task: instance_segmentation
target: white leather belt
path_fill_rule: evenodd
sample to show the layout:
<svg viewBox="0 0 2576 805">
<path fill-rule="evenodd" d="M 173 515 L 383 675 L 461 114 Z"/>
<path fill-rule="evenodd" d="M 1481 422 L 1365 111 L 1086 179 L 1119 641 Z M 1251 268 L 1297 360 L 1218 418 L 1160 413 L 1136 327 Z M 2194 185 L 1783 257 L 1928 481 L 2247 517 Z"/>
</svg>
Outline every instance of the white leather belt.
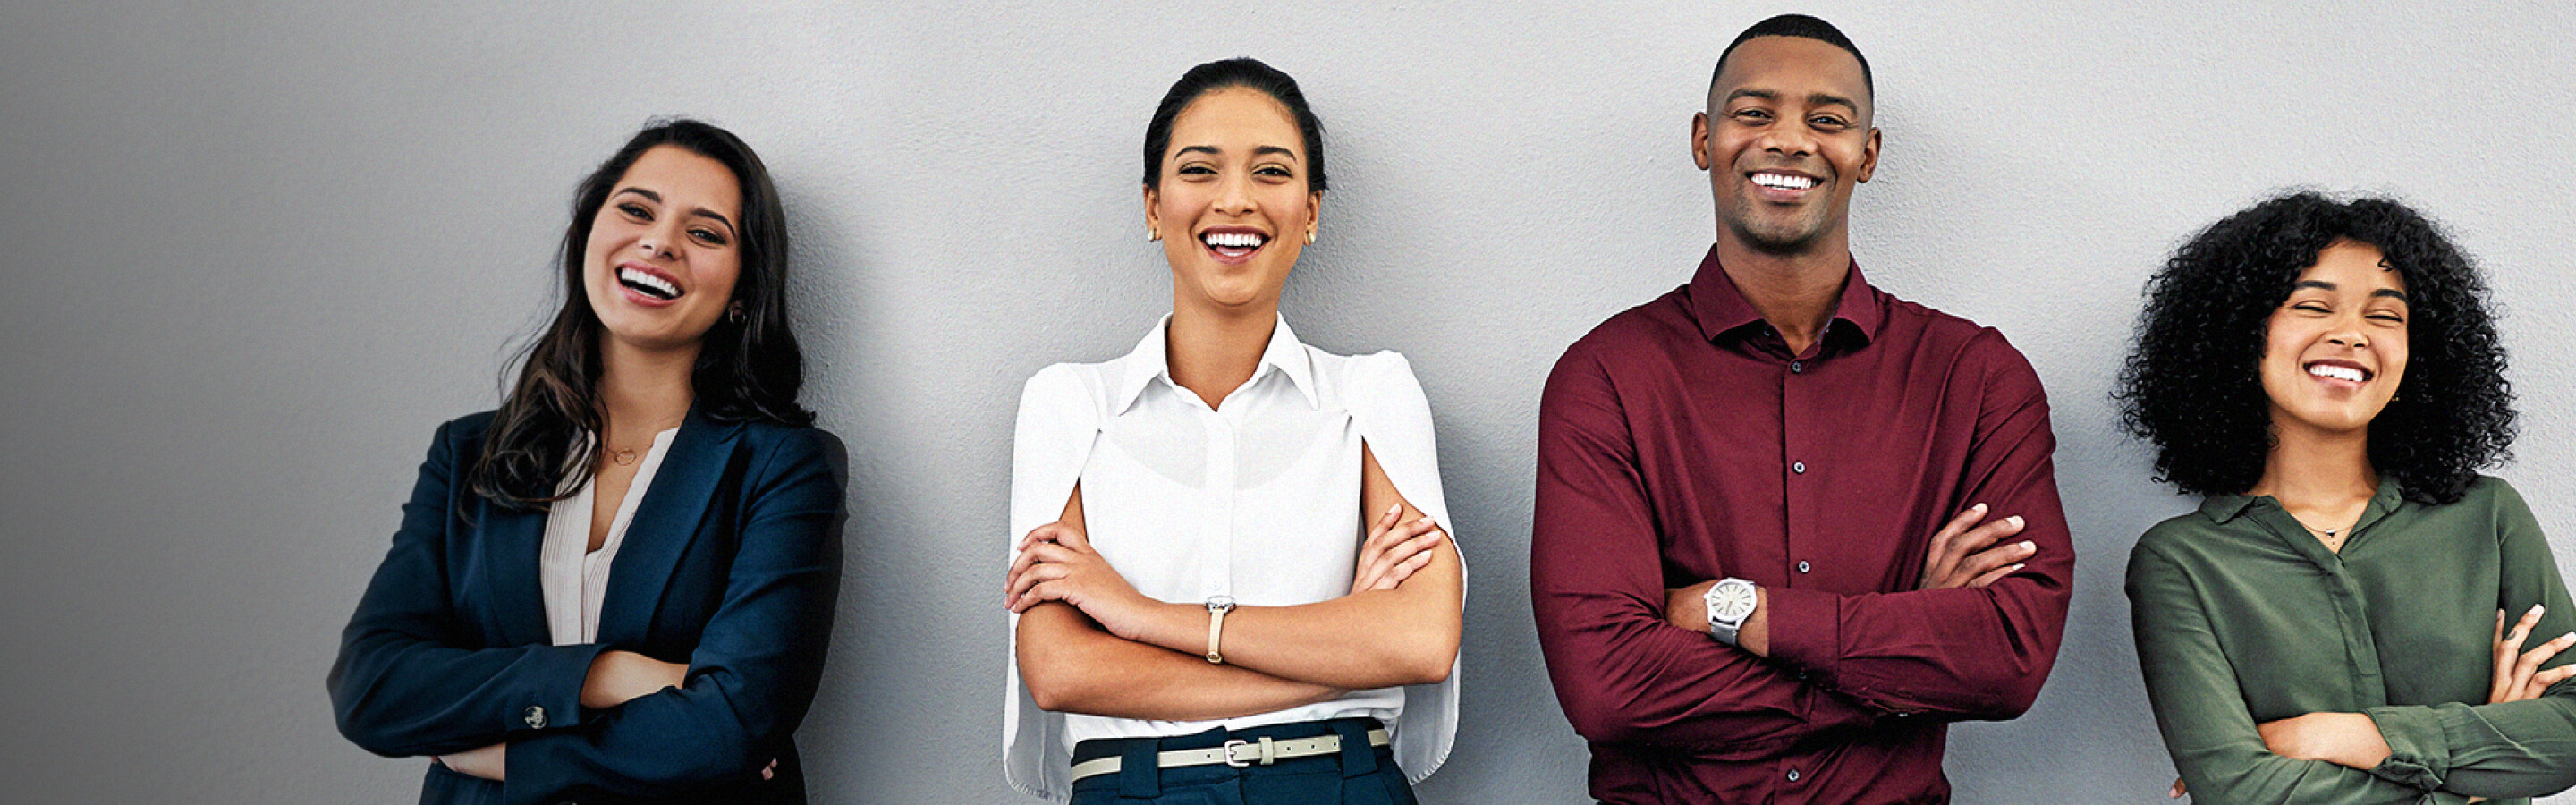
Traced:
<svg viewBox="0 0 2576 805">
<path fill-rule="evenodd" d="M 1170 768 L 1223 764 L 1238 768 L 1272 764 L 1279 760 L 1335 754 L 1342 750 L 1340 735 L 1324 735 L 1308 738 L 1277 740 L 1265 737 L 1252 741 L 1236 739 L 1211 748 L 1162 751 L 1157 754 L 1157 767 Z M 1073 781 L 1122 770 L 1122 757 L 1110 756 L 1077 763 L 1071 767 Z M 1387 729 L 1379 728 L 1366 732 L 1371 747 L 1388 746 L 1392 741 Z"/>
</svg>

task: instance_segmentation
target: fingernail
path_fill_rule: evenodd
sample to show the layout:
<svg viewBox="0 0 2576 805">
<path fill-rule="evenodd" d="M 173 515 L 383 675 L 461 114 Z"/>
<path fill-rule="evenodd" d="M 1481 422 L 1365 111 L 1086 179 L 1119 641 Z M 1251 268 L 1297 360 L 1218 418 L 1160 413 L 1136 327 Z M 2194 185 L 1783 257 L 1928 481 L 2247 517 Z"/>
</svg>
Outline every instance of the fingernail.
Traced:
<svg viewBox="0 0 2576 805">
<path fill-rule="evenodd" d="M 1981 513 L 1987 510 L 1987 505 L 1983 503 L 1975 503 L 1970 508 L 1971 511 Z"/>
<path fill-rule="evenodd" d="M 2528 613 L 2531 616 L 2537 616 L 2541 614 L 2545 611 L 2544 606 L 2539 604 L 2535 604 Z"/>
<path fill-rule="evenodd" d="M 1395 504 L 1388 510 L 1387 514 L 1391 516 L 1396 515 L 1400 515 L 1403 509 L 1402 504 Z"/>
<path fill-rule="evenodd" d="M 2030 551 L 2035 553 L 2036 549 L 2035 543 L 2028 541 L 2022 541 L 2019 545 L 2024 551 Z"/>
<path fill-rule="evenodd" d="M 2017 563 L 2010 566 L 2012 572 L 2018 572 L 2025 568 L 2024 564 Z"/>
<path fill-rule="evenodd" d="M 2007 521 L 2013 526 L 2017 528 L 2023 524 L 2023 517 L 2016 515 L 2007 518 Z"/>
</svg>

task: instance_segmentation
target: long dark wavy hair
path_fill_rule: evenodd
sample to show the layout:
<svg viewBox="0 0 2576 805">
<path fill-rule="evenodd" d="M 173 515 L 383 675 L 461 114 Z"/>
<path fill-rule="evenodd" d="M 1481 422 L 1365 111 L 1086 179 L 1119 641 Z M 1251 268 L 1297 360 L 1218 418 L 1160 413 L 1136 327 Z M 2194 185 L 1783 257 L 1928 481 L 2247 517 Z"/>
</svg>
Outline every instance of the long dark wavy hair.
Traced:
<svg viewBox="0 0 2576 805">
<path fill-rule="evenodd" d="M 471 491 L 495 504 L 514 509 L 541 509 L 591 479 L 598 449 L 594 435 L 605 430 L 605 408 L 599 392 L 601 323 L 584 288 L 588 241 L 595 218 L 627 170 L 645 151 L 668 144 L 723 163 L 738 182 L 742 207 L 737 239 L 741 266 L 731 300 L 743 306 L 741 319 L 726 314 L 706 335 L 691 379 L 697 412 L 719 421 L 763 421 L 795 426 L 811 424 L 814 415 L 795 401 L 803 381 L 801 350 L 791 328 L 786 291 L 790 247 L 780 198 L 763 163 L 750 147 L 729 131 L 700 121 L 676 118 L 653 120 L 579 183 L 557 259 L 563 303 L 549 325 L 519 350 L 517 379 L 511 382 L 487 434 L 480 459 L 471 470 Z"/>
<path fill-rule="evenodd" d="M 2480 469 L 2506 459 L 2517 428 L 2512 392 L 2504 376 L 2506 361 L 2480 272 L 2433 222 L 2397 201 L 2378 197 L 2339 201 L 2309 191 L 2272 198 L 2217 222 L 2185 243 L 2147 285 L 2150 300 L 2139 318 L 2136 343 L 2116 392 L 2127 431 L 2154 444 L 2156 479 L 2200 495 L 2244 493 L 2258 483 L 2274 441 L 2265 393 L 2257 376 L 2269 315 L 2287 299 L 2297 278 L 2333 241 L 2347 239 L 2375 246 L 2406 283 L 2409 361 L 2395 397 L 2369 424 L 2368 457 L 2376 471 L 2396 479 L 2405 497 L 2425 505 L 2457 502 Z"/>
</svg>

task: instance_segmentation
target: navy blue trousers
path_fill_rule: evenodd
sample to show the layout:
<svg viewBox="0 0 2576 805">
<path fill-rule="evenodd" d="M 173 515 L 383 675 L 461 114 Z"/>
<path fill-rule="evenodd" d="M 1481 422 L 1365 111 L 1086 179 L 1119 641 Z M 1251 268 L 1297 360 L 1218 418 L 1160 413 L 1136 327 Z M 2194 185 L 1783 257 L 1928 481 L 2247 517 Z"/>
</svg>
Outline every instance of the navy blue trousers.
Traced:
<svg viewBox="0 0 2576 805">
<path fill-rule="evenodd" d="M 1417 805 L 1404 773 L 1395 765 L 1390 747 L 1370 747 L 1365 733 L 1382 725 L 1371 718 L 1348 718 L 1231 730 L 1217 729 L 1186 736 L 1084 741 L 1075 748 L 1073 760 L 1077 763 L 1104 757 L 1122 757 L 1121 771 L 1075 781 L 1071 801 L 1075 805 L 1290 805 Z M 1283 740 L 1330 735 L 1341 735 L 1341 753 L 1280 760 L 1269 766 L 1255 765 L 1238 768 L 1222 764 L 1162 769 L 1155 767 L 1156 752 L 1217 747 L 1229 740 L 1257 741 L 1262 737 Z"/>
</svg>

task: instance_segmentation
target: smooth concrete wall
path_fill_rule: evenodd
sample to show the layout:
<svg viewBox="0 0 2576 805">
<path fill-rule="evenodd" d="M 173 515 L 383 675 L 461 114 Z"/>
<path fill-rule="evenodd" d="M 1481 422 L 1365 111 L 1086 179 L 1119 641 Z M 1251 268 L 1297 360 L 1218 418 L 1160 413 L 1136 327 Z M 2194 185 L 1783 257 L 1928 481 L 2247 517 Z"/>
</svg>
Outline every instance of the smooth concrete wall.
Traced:
<svg viewBox="0 0 2576 805">
<path fill-rule="evenodd" d="M 2576 566 L 2576 403 L 2569 403 L 2576 155 L 2576 20 L 2565 3 L 1966 2 L 1193 4 L 1132 2 L 877 5 L 660 3 L 188 3 L 41 0 L 0 5 L 0 411 L 0 639 L 10 661 L 0 712 L 0 771 L 20 802 L 383 802 L 410 798 L 422 764 L 367 756 L 335 735 L 322 682 L 341 627 L 385 544 L 434 424 L 493 404 L 508 350 L 551 305 L 548 260 L 574 181 L 649 115 L 687 112 L 731 126 L 761 150 L 784 189 L 796 242 L 798 321 L 811 358 L 807 400 L 851 448 L 847 576 L 827 681 L 804 733 L 818 803 L 1019 802 L 998 769 L 1007 460 L 1019 382 L 1045 363 L 1119 354 L 1168 306 L 1167 269 L 1142 236 L 1138 144 L 1154 101 L 1192 63 L 1252 53 L 1300 77 L 1328 126 L 1333 192 L 1285 306 L 1302 335 L 1337 352 L 1391 348 L 1408 353 L 1434 404 L 1456 533 L 1470 560 L 1462 736 L 1452 762 L 1421 789 L 1431 803 L 1560 803 L 1580 798 L 1586 750 L 1560 716 L 1536 651 L 1525 587 L 1537 391 L 1561 348 L 1605 317 L 1684 282 L 1714 232 L 1707 186 L 1685 149 L 1713 59 L 1737 30 L 1778 10 L 1808 10 L 1840 23 L 1874 60 L 1886 146 L 1878 177 L 1856 196 L 1853 250 L 1882 288 L 2004 330 L 2036 365 L 2054 401 L 2059 473 L 2082 559 L 2058 671 L 2026 718 L 1955 729 L 1947 767 L 1963 802 L 2156 802 L 2173 776 L 2142 697 L 2119 580 L 2126 551 L 2143 527 L 2193 505 L 2148 482 L 2142 447 L 2117 433 L 2108 396 L 2147 273 L 2192 229 L 2283 186 L 2398 193 L 2439 217 L 2492 273 L 2526 419 L 2511 477 Z"/>
</svg>

